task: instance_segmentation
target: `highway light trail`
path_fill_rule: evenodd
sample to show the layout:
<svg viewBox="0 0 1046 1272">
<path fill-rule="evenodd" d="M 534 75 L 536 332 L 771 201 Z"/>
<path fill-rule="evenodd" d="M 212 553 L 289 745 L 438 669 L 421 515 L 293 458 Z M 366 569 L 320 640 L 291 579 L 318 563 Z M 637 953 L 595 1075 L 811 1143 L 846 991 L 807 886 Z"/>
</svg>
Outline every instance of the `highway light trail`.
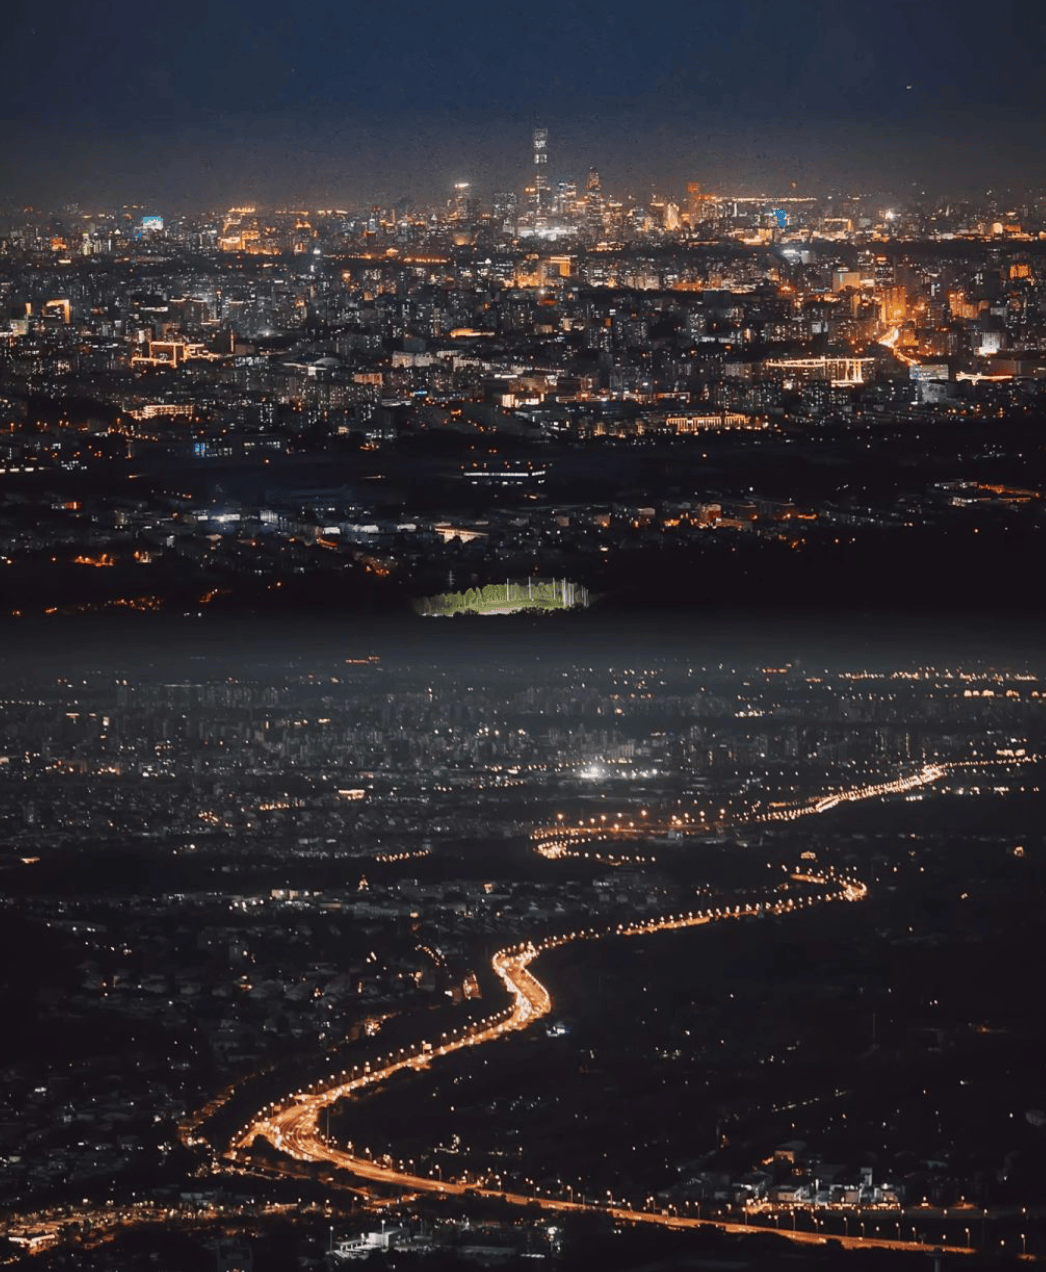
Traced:
<svg viewBox="0 0 1046 1272">
<path fill-rule="evenodd" d="M 326 1215 L 330 1212 L 314 1203 L 268 1201 L 260 1206 L 254 1202 L 240 1204 L 231 1200 L 201 1204 L 183 1199 L 166 1205 L 152 1201 L 128 1202 L 71 1209 L 67 1206 L 44 1207 L 28 1214 L 7 1217 L 0 1222 L 0 1236 L 12 1242 L 12 1250 L 0 1256 L 0 1263 L 19 1262 L 25 1254 L 36 1255 L 55 1249 L 75 1231 L 82 1247 L 91 1248 L 115 1241 L 128 1230 L 154 1227 L 170 1230 L 173 1225 L 193 1230 L 238 1221 L 254 1223 L 265 1217 L 291 1217 L 305 1214 Z"/>
<path fill-rule="evenodd" d="M 857 786 L 826 794 L 809 803 L 764 813 L 751 819 L 757 822 L 797 820 L 802 817 L 827 812 L 841 804 L 908 793 L 938 783 L 952 771 L 967 768 L 1010 766 L 1038 762 L 1037 754 L 980 760 L 954 761 L 929 764 L 911 774 L 888 781 Z"/>
<path fill-rule="evenodd" d="M 491 968 L 507 991 L 508 1005 L 492 1015 L 418 1044 L 331 1074 L 269 1106 L 239 1130 L 230 1143 L 227 1160 L 237 1165 L 259 1137 L 299 1163 L 325 1163 L 362 1178 L 397 1187 L 406 1192 L 478 1197 L 521 1206 L 537 1205 L 548 1212 L 594 1212 L 621 1221 L 681 1229 L 711 1226 L 735 1234 L 767 1233 L 764 1226 L 634 1207 L 624 1199 L 577 1200 L 571 1187 L 568 1196 L 516 1191 L 490 1185 L 490 1177 L 450 1179 L 418 1173 L 388 1154 L 376 1159 L 369 1149 L 335 1147 L 320 1130 L 321 1115 L 339 1101 L 356 1096 L 406 1070 L 422 1071 L 437 1059 L 468 1047 L 480 1046 L 527 1028 L 552 1010 L 551 994 L 530 968 L 542 953 L 576 942 L 640 936 L 765 915 L 781 916 L 833 901 L 858 902 L 868 895 L 866 885 L 830 872 L 791 874 L 789 886 L 799 882 L 812 890 L 800 896 L 773 894 L 765 901 L 706 908 L 611 925 L 595 926 L 509 945 L 492 955 Z M 903 777 L 832 792 L 807 803 L 752 817 L 752 821 L 784 821 L 827 812 L 843 803 L 906 794 L 940 782 L 950 770 L 1032 762 L 1036 757 L 1028 757 L 929 764 Z M 577 842 L 593 834 L 609 838 L 637 838 L 651 831 L 651 826 L 546 827 L 533 834 L 540 852 L 548 858 L 574 854 Z M 774 1228 L 781 1237 L 801 1243 L 826 1244 L 830 1239 L 847 1248 L 873 1248 L 934 1252 L 940 1243 L 867 1236 L 840 1236 Z M 949 1253 L 974 1253 L 972 1247 L 947 1245 Z"/>
<path fill-rule="evenodd" d="M 947 774 L 948 766 L 941 764 L 930 764 L 912 774 L 885 782 L 875 783 L 846 789 L 823 796 L 809 804 L 770 812 L 755 818 L 756 821 L 782 821 L 795 820 L 804 816 L 827 812 L 843 803 L 906 793 L 939 781 Z"/>
<path fill-rule="evenodd" d="M 898 348 L 901 331 L 899 326 L 894 326 L 879 338 L 879 343 L 890 349 L 897 358 L 908 366 L 913 366 L 917 364 L 917 359 L 905 353 Z"/>
<path fill-rule="evenodd" d="M 579 859 L 613 867 L 656 863 L 656 856 L 623 851 L 616 846 L 628 841 L 646 841 L 655 835 L 700 836 L 715 828 L 701 812 L 692 819 L 689 815 L 675 816 L 663 821 L 623 820 L 620 813 L 612 821 L 605 816 L 575 825 L 565 824 L 561 815 L 557 824 L 535 828 L 531 835 L 536 853 L 548 860 Z M 1001 759 L 956 761 L 928 764 L 913 773 L 886 781 L 866 783 L 826 794 L 811 801 L 795 804 L 742 818 L 740 822 L 759 823 L 797 820 L 804 817 L 828 812 L 842 804 L 909 793 L 938 783 L 953 770 L 1029 763 L 1037 760 L 1038 756 L 1009 756 Z"/>
<path fill-rule="evenodd" d="M 708 1226 L 739 1234 L 766 1233 L 766 1227 L 636 1208 L 619 1198 L 596 1202 L 570 1197 L 492 1187 L 482 1180 L 448 1179 L 418 1173 L 388 1155 L 375 1159 L 369 1150 L 331 1145 L 320 1129 L 320 1114 L 342 1099 L 355 1096 L 405 1070 L 423 1070 L 434 1060 L 526 1028 L 552 1011 L 551 995 L 530 967 L 541 953 L 575 942 L 649 935 L 729 920 L 800 912 L 816 904 L 838 901 L 857 902 L 867 895 L 865 884 L 828 874 L 793 875 L 793 879 L 821 890 L 806 895 L 696 910 L 628 923 L 580 929 L 569 933 L 511 945 L 494 953 L 490 964 L 509 995 L 509 1005 L 484 1020 L 442 1035 L 439 1041 L 427 1041 L 329 1075 L 277 1104 L 270 1105 L 235 1135 L 228 1156 L 235 1164 L 259 1136 L 299 1162 L 325 1163 L 361 1177 L 413 1192 L 485 1198 L 519 1206 L 537 1205 L 547 1211 L 600 1213 L 621 1221 L 681 1229 Z M 936 1247 L 926 1242 L 857 1237 L 831 1238 L 847 1246 L 930 1251 Z M 780 1232 L 786 1239 L 823 1244 L 829 1239 L 817 1232 Z"/>
</svg>

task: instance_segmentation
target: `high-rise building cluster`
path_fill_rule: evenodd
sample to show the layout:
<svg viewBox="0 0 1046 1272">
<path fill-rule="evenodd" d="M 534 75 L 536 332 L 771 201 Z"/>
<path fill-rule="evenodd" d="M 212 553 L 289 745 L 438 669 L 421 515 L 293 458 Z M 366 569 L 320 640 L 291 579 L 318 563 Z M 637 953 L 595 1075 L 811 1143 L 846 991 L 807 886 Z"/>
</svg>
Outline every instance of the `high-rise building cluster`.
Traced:
<svg viewBox="0 0 1046 1272">
<path fill-rule="evenodd" d="M 1011 530 L 1036 533 L 1044 500 L 1024 434 L 1046 400 L 1045 214 L 1042 202 L 924 200 L 898 206 L 872 196 L 725 197 L 698 184 L 640 201 L 615 197 L 594 166 L 581 181 L 558 172 L 547 131 L 535 131 L 522 190 L 483 195 L 463 175 L 443 206 L 233 208 L 176 215 L 141 204 L 114 209 L 20 209 L 0 219 L 0 473 L 8 499 L 0 509 L 0 549 L 10 610 L 133 602 L 137 607 L 254 595 L 284 577 L 320 583 L 329 574 L 396 589 L 399 601 L 521 579 L 568 578 L 598 594 L 645 560 L 647 585 L 664 594 L 674 586 L 661 548 L 672 546 L 729 593 L 744 576 L 726 565 L 766 546 L 764 585 L 789 591 L 794 563 L 858 540 L 865 545 L 846 577 L 862 578 L 867 559 L 893 562 L 904 577 L 961 526 L 977 532 L 980 552 Z M 830 435 L 837 449 L 838 487 L 813 479 Z M 886 440 L 897 470 L 868 479 L 866 457 Z M 993 429 L 982 445 L 959 431 Z M 945 463 L 941 427 L 955 443 Z M 635 463 L 645 453 L 670 463 Z"/>
</svg>

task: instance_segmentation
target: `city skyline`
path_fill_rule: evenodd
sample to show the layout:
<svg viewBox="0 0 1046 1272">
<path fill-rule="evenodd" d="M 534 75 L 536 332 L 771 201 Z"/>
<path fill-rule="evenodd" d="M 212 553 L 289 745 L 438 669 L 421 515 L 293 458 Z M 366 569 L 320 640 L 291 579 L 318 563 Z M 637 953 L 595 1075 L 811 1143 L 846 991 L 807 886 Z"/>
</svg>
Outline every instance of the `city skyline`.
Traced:
<svg viewBox="0 0 1046 1272">
<path fill-rule="evenodd" d="M 408 3 L 393 32 L 379 12 L 352 15 L 328 5 L 297 23 L 272 5 L 232 6 L 172 29 L 156 12 L 118 4 L 108 11 L 104 31 L 70 6 L 45 28 L 27 4 L 17 9 L 4 38 L 10 55 L 2 185 L 19 202 L 142 197 L 170 203 L 255 200 L 394 201 L 406 194 L 431 199 L 457 179 L 499 189 L 516 173 L 516 148 L 532 126 L 545 126 L 557 137 L 557 164 L 579 176 L 594 162 L 621 189 L 703 176 L 709 185 L 824 189 L 827 185 L 888 186 L 966 193 L 989 184 L 1040 185 L 1046 177 L 1037 143 L 1045 115 L 1035 87 L 1044 20 L 1033 4 L 1012 0 L 985 14 L 969 0 L 949 5 L 950 23 L 896 0 L 887 0 L 870 19 L 863 7 L 798 0 L 771 7 L 704 0 L 696 5 L 659 4 L 637 15 L 625 5 L 530 6 L 525 29 L 477 7 L 448 16 Z"/>
<path fill-rule="evenodd" d="M 128 138 L 119 171 L 110 169 L 111 151 L 97 136 L 79 141 L 8 136 L 7 207 L 32 206 L 45 211 L 71 203 L 91 207 L 153 203 L 176 215 L 235 205 L 367 208 L 407 202 L 417 206 L 442 206 L 460 181 L 470 184 L 487 204 L 498 189 L 522 190 L 529 175 L 526 156 L 533 127 L 547 124 L 548 114 L 536 111 L 507 119 L 498 127 L 464 123 L 452 143 L 441 125 L 421 118 L 392 138 L 375 122 L 363 122 L 355 135 L 355 153 L 342 158 L 338 140 L 322 122 L 307 126 L 292 119 L 275 120 L 267 131 L 268 154 L 251 150 L 249 121 L 229 117 L 217 131 L 186 122 L 169 141 Z M 854 156 L 852 124 L 826 125 L 814 139 L 800 126 L 760 125 L 744 131 L 655 120 L 645 124 L 633 116 L 612 120 L 613 145 L 591 143 L 574 119 L 562 119 L 547 126 L 556 150 L 549 177 L 582 181 L 592 166 L 624 197 L 639 202 L 656 194 L 681 194 L 695 178 L 708 188 L 745 197 L 800 194 L 811 199 L 869 194 L 897 204 L 940 198 L 967 199 L 992 194 L 1016 200 L 1041 197 L 1046 187 L 1046 169 L 1025 145 L 991 127 L 943 145 L 928 139 L 925 151 L 899 163 L 893 138 L 875 133 L 863 159 Z M 61 172 L 30 177 L 44 152 L 61 159 Z"/>
</svg>

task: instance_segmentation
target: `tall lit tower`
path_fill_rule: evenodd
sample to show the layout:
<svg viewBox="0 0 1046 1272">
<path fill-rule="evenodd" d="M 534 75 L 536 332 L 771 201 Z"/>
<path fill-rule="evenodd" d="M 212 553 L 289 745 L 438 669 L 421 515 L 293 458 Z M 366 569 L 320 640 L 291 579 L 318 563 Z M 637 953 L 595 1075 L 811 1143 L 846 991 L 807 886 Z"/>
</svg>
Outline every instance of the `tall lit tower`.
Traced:
<svg viewBox="0 0 1046 1272">
<path fill-rule="evenodd" d="M 603 223 L 604 205 L 600 175 L 596 168 L 590 166 L 586 183 L 585 208 L 585 217 L 588 228 L 591 232 L 597 232 Z"/>
<path fill-rule="evenodd" d="M 533 133 L 533 159 L 534 169 L 533 192 L 533 205 L 535 216 L 540 219 L 547 215 L 550 205 L 550 184 L 547 169 L 547 149 L 548 131 L 544 128 L 536 128 Z"/>
<path fill-rule="evenodd" d="M 471 191 L 471 184 L 467 182 L 456 182 L 454 188 L 454 195 L 451 205 L 451 215 L 454 220 L 463 222 L 470 219 Z"/>
</svg>

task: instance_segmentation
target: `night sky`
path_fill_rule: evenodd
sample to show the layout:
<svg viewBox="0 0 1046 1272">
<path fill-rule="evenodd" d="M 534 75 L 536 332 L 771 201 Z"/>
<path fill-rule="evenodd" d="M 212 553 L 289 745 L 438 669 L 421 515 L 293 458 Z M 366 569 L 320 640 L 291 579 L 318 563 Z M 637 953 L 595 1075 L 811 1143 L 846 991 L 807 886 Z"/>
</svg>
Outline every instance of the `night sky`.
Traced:
<svg viewBox="0 0 1046 1272">
<path fill-rule="evenodd" d="M 455 180 L 471 180 L 485 199 L 494 188 L 520 189 L 526 178 L 530 129 L 540 123 L 550 129 L 550 176 L 581 178 L 595 164 L 615 194 L 681 193 L 690 179 L 722 192 L 822 192 L 828 188 L 906 193 L 916 189 L 974 192 L 993 185 L 1037 185 L 1046 179 L 1045 4 L 1040 0 L 876 0 L 643 0 L 533 0 L 529 3 L 318 0 L 306 5 L 264 0 L 177 4 L 16 0 L 4 7 L 1 199 L 45 203 L 68 199 L 151 202 L 162 212 L 244 200 L 321 202 L 347 208 L 411 195 L 420 202 L 443 197 Z"/>
</svg>

